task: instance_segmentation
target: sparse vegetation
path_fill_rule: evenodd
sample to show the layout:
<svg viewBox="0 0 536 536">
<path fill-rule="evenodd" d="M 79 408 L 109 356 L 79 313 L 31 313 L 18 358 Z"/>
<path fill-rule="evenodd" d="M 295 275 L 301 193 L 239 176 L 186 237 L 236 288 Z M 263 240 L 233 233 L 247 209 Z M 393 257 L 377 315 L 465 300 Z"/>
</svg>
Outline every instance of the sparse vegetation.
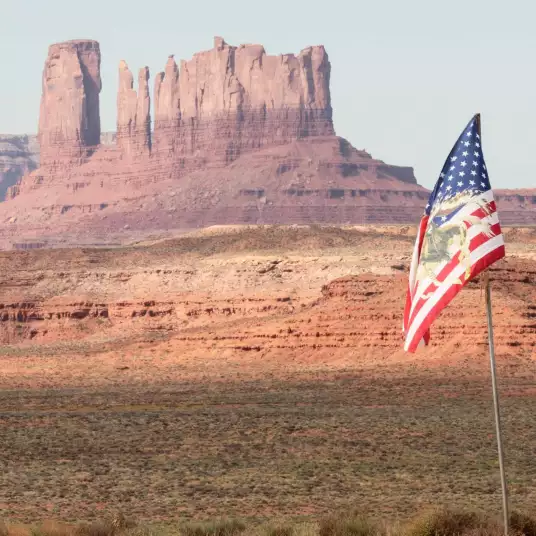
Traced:
<svg viewBox="0 0 536 536">
<path fill-rule="evenodd" d="M 320 521 L 318 536 L 369 536 L 374 534 L 378 534 L 379 530 L 376 524 L 371 521 L 357 512 L 349 512 L 330 516 Z"/>
<path fill-rule="evenodd" d="M 258 536 L 303 536 L 373 534 L 393 536 L 403 530 L 427 531 L 456 530 L 476 536 L 484 529 L 468 514 L 432 513 L 414 520 L 413 516 L 431 503 L 496 515 L 501 501 L 487 359 L 482 357 L 485 316 L 468 315 L 469 329 L 458 334 L 455 323 L 437 324 L 435 334 L 451 336 L 461 352 L 455 363 L 437 348 L 419 363 L 399 362 L 401 306 L 392 311 L 391 302 L 406 293 L 406 281 L 399 272 L 394 285 L 382 283 L 390 276 L 360 276 L 338 286 L 327 283 L 347 252 L 353 260 L 343 270 L 359 272 L 373 266 L 407 267 L 413 238 L 404 234 L 387 239 L 374 230 L 316 228 L 283 230 L 275 227 L 263 232 L 256 228 L 214 237 L 209 231 L 147 246 L 104 251 L 50 251 L 4 254 L 7 303 L 22 303 L 29 297 L 73 296 L 64 303 L 127 303 L 131 299 L 142 304 L 112 315 L 113 321 L 89 318 L 57 322 L 57 303 L 47 309 L 54 319 L 29 321 L 48 334 L 1 346 L 0 430 L 0 515 L 9 523 L 0 536 L 16 536 L 17 524 L 50 517 L 63 522 L 88 521 L 76 528 L 78 536 L 150 536 L 174 526 L 170 534 L 217 534 L 231 531 Z M 532 287 L 507 280 L 498 297 L 498 350 L 507 470 L 512 506 L 529 512 L 536 502 L 536 402 L 534 386 Z M 181 295 L 173 321 L 131 315 L 137 309 L 149 310 L 160 293 L 168 298 L 168 285 Z M 280 284 L 257 272 L 277 261 L 294 279 Z M 191 287 L 185 286 L 194 272 L 203 270 L 197 262 L 217 253 L 217 271 L 199 275 Z M 74 525 L 33 526 L 35 536 L 64 536 Z M 516 514 L 511 525 L 527 535 L 535 531 L 532 519 Z M 245 293 L 241 305 L 228 301 L 237 283 L 238 294 L 260 283 L 263 296 Z M 140 520 L 135 528 L 107 515 L 119 509 Z M 388 298 L 366 311 L 375 284 Z M 511 331 L 523 345 L 513 348 L 504 344 L 506 331 Z M 529 304 L 525 309 L 499 297 L 507 293 Z M 368 316 L 385 322 L 372 330 L 362 328 Z M 464 290 L 469 304 L 478 303 L 476 288 Z M 91 332 L 71 333 L 77 322 L 85 322 Z M 398 519 L 401 526 L 384 528 L 381 519 Z M 210 302 L 197 292 L 200 285 L 214 295 Z M 320 279 L 334 294 L 320 297 Z M 527 260 L 521 272 L 529 278 L 532 267 Z M 202 522 L 209 519 L 238 518 L 243 521 Z M 464 341 L 475 338 L 476 344 L 463 352 Z M 236 262 L 236 251 L 248 253 L 244 261 Z M 258 258 L 249 258 L 253 248 L 265 253 Z M 188 316 L 204 310 L 205 320 Z M 222 312 L 235 307 L 243 311 L 232 315 Z M 516 277 L 514 261 L 506 269 Z"/>
<path fill-rule="evenodd" d="M 376 369 L 374 378 L 354 372 L 321 373 L 322 382 L 311 373 L 301 379 L 297 373 L 289 380 L 270 379 L 210 384 L 186 382 L 168 387 L 147 386 L 65 390 L 5 390 L 0 393 L 2 412 L 2 448 L 0 452 L 0 479 L 6 520 L 29 521 L 49 514 L 63 520 L 98 519 L 110 509 L 127 511 L 141 522 L 223 516 L 265 520 L 277 513 L 285 524 L 288 519 L 318 517 L 338 509 L 357 508 L 361 514 L 374 519 L 395 514 L 405 520 L 428 504 L 443 504 L 495 513 L 500 507 L 500 486 L 488 378 L 467 377 L 463 369 L 415 371 L 409 377 L 393 365 Z M 536 470 L 533 447 L 536 440 L 536 398 L 527 396 L 504 396 L 502 402 L 508 479 L 512 505 L 519 510 L 532 508 L 536 491 Z M 528 376 L 502 375 L 502 391 L 515 393 L 518 385 L 526 385 Z"/>
<path fill-rule="evenodd" d="M 203 523 L 192 523 L 186 524 L 179 529 L 181 536 L 233 536 L 244 533 L 247 527 L 244 523 L 236 520 L 218 520 L 220 521 L 215 521 Z"/>
<path fill-rule="evenodd" d="M 437 509 L 425 513 L 417 518 L 409 524 L 405 531 L 408 536 L 445 536 L 466 534 L 467 532 L 485 528 L 486 523 L 476 513 L 472 512 L 453 511 L 445 509 Z"/>
<path fill-rule="evenodd" d="M 472 512 L 440 508 L 425 512 L 410 522 L 390 524 L 373 521 L 354 511 L 332 514 L 319 520 L 306 523 L 271 523 L 259 524 L 223 519 L 205 522 L 191 522 L 171 524 L 149 525 L 139 524 L 129 521 L 119 525 L 108 519 L 90 524 L 62 523 L 48 521 L 33 525 L 12 525 L 0 523 L 0 535 L 5 536 L 237 536 L 241 535 L 246 536 L 504 536 L 502 526 L 497 520 Z M 525 514 L 512 513 L 510 536 L 534 536 L 535 519 Z"/>
</svg>

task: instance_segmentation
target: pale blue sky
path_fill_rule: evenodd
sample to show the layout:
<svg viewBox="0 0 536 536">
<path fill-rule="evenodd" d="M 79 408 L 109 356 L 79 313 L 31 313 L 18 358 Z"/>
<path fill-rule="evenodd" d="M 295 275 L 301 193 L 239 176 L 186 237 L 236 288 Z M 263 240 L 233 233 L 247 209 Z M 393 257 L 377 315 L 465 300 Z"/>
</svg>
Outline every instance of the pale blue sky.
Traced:
<svg viewBox="0 0 536 536">
<path fill-rule="evenodd" d="M 332 98 L 336 133 L 388 163 L 414 166 L 418 182 L 431 188 L 451 147 L 473 113 L 482 112 L 483 146 L 493 188 L 536 186 L 536 2 L 532 0 L 403 0 L 225 0 L 130 0 L 2 0 L 0 40 L 2 80 L 0 86 L 0 133 L 36 132 L 37 127 L 42 69 L 49 43 L 77 38 L 91 38 L 100 41 L 102 56 L 101 122 L 104 130 L 114 130 L 118 60 L 125 59 L 133 71 L 148 64 L 152 75 L 163 69 L 168 54 L 187 59 L 196 51 L 211 48 L 214 34 L 223 36 L 230 44 L 261 42 L 270 54 L 297 52 L 308 45 L 325 44 L 332 66 Z"/>
</svg>

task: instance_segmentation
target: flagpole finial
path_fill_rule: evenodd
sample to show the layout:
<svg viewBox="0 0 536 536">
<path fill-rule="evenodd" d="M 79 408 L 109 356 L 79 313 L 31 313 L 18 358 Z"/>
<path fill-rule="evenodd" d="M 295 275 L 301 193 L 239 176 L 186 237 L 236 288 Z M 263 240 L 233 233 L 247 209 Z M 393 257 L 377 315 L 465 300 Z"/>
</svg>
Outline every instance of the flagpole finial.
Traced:
<svg viewBox="0 0 536 536">
<path fill-rule="evenodd" d="M 474 119 L 476 123 L 478 134 L 481 135 L 481 117 L 480 113 L 476 113 L 474 116 Z"/>
</svg>

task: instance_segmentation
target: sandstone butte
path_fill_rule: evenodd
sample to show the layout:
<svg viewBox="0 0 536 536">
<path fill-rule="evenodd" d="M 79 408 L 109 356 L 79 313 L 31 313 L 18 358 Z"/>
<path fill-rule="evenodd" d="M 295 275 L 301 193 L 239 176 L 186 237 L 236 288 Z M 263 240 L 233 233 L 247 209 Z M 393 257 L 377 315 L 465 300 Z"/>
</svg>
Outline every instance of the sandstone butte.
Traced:
<svg viewBox="0 0 536 536">
<path fill-rule="evenodd" d="M 25 174 L 19 182 L 7 189 L 6 202 L 0 204 L 0 247 L 22 248 L 49 245 L 101 243 L 139 238 L 142 234 L 223 224 L 296 223 L 415 223 L 420 216 L 429 192 L 417 184 L 412 168 L 389 165 L 356 148 L 334 132 L 330 91 L 330 62 L 323 46 L 311 46 L 295 54 L 267 55 L 262 45 L 231 46 L 216 36 L 213 48 L 177 65 L 173 56 L 169 56 L 164 71 L 155 75 L 153 108 L 149 93 L 150 74 L 147 66 L 139 70 L 136 90 L 133 74 L 124 60 L 119 63 L 116 142 L 101 144 L 99 101 L 101 52 L 97 41 L 77 40 L 50 45 L 44 68 L 39 122 L 40 168 Z M 536 222 L 536 192 L 529 190 L 497 191 L 502 223 L 530 224 Z"/>
</svg>

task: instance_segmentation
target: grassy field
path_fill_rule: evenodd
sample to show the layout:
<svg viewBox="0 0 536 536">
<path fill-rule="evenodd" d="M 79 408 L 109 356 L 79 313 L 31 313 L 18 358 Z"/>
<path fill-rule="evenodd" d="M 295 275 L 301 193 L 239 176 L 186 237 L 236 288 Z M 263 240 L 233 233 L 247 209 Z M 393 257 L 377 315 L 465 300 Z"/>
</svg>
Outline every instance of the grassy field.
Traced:
<svg viewBox="0 0 536 536">
<path fill-rule="evenodd" d="M 322 381 L 311 376 L 282 380 L 174 384 L 148 388 L 138 384 L 122 390 L 5 390 L 0 393 L 0 516 L 13 523 L 48 518 L 70 521 L 98 519 L 118 510 L 143 522 L 173 522 L 178 520 L 238 517 L 252 524 L 275 518 L 295 522 L 320 518 L 338 510 L 355 510 L 373 519 L 406 519 L 432 504 L 480 510 L 495 515 L 500 511 L 500 489 L 489 379 L 483 375 L 471 376 L 458 370 L 386 369 L 322 375 Z M 523 374 L 501 374 L 501 385 L 507 471 L 512 503 L 517 510 L 528 511 L 536 505 L 536 404 L 533 371 L 525 368 Z"/>
<path fill-rule="evenodd" d="M 354 511 L 343 511 L 322 518 L 316 521 L 296 522 L 274 521 L 257 524 L 246 523 L 235 519 L 222 519 L 205 522 L 185 522 L 170 524 L 139 524 L 119 513 L 97 521 L 72 524 L 50 520 L 30 525 L 0 523 L 0 536 L 7 536 L 240 536 L 436 536 L 505 536 L 502 522 L 481 513 L 443 508 L 435 508 L 424 512 L 404 522 L 389 523 L 372 520 Z M 536 520 L 529 515 L 513 511 L 509 517 L 508 536 L 536 536 Z"/>
</svg>

